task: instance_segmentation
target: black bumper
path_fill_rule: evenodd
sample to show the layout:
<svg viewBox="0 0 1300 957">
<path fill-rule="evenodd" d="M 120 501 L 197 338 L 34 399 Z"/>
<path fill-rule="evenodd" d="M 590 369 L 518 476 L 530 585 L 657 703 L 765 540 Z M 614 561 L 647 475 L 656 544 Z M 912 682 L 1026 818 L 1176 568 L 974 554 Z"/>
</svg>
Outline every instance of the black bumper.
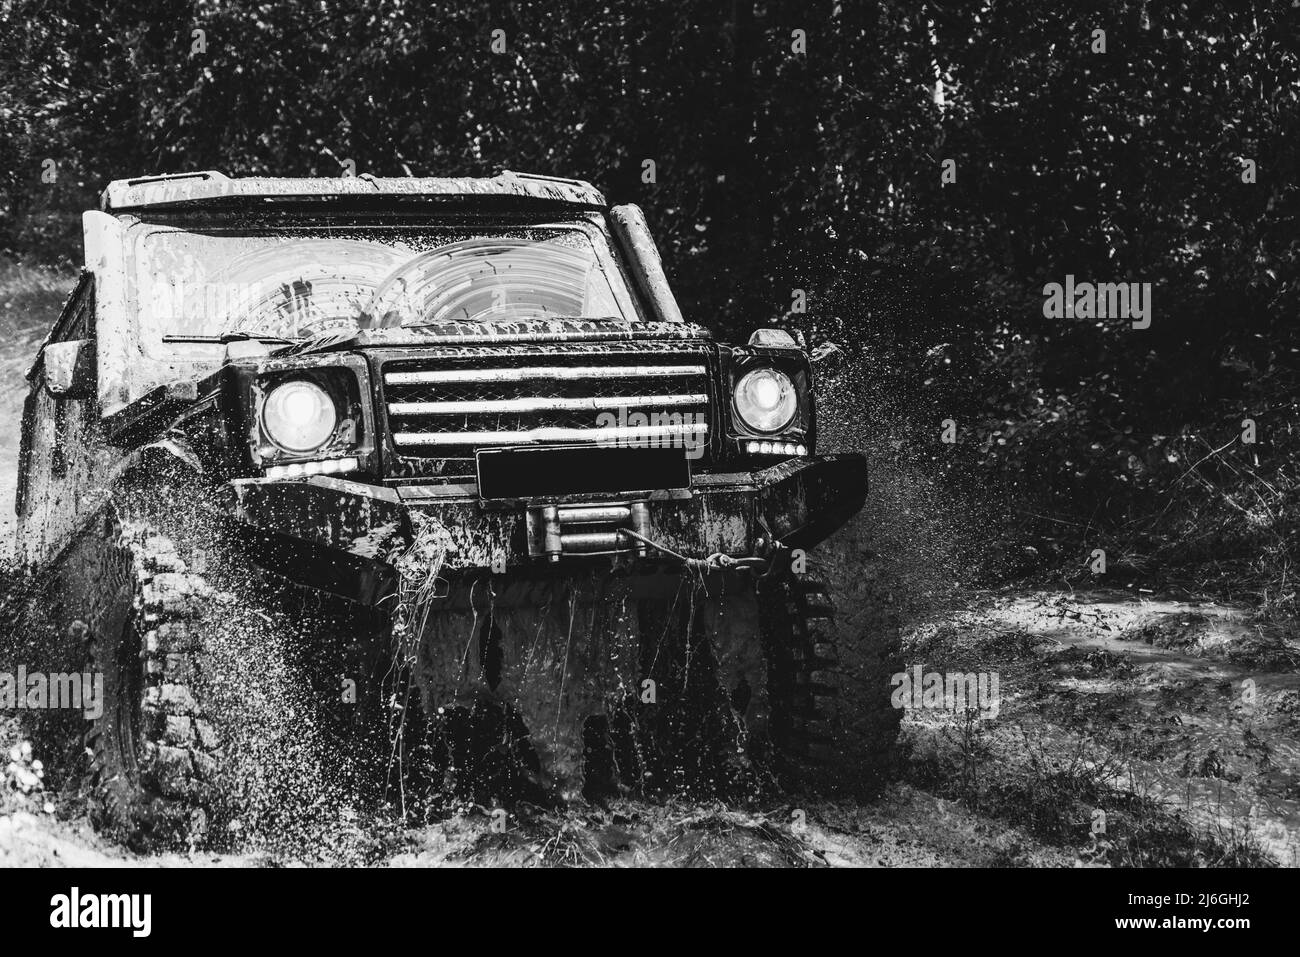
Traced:
<svg viewBox="0 0 1300 957">
<path fill-rule="evenodd" d="M 472 483 L 457 485 L 414 484 L 373 485 L 339 478 L 317 476 L 298 480 L 240 479 L 230 483 L 234 496 L 233 516 L 258 564 L 299 583 L 370 604 L 392 589 L 396 575 L 388 559 L 409 544 L 416 527 L 432 519 L 451 537 L 446 569 L 523 574 L 602 556 L 633 563 L 657 556 L 624 535 L 617 550 L 601 552 L 599 532 L 573 533 L 565 544 L 588 551 L 545 554 L 537 524 L 544 510 L 572 515 L 607 513 L 629 503 L 617 495 L 579 496 L 532 502 L 483 501 Z M 770 555 L 774 539 L 791 548 L 810 549 L 859 511 L 867 493 L 866 460 L 861 454 L 839 454 L 793 459 L 759 471 L 694 476 L 690 490 L 655 493 L 635 503 L 640 530 L 664 550 L 698 558 L 720 553 L 734 558 Z"/>
</svg>

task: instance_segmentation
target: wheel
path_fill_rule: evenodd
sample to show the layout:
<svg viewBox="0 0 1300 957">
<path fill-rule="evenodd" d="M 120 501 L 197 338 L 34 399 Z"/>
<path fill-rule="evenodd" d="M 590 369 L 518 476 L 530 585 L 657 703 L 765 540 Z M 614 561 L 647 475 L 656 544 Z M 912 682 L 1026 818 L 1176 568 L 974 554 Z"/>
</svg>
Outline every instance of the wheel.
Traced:
<svg viewBox="0 0 1300 957">
<path fill-rule="evenodd" d="M 823 790 L 848 790 L 867 795 L 877 794 L 889 778 L 902 713 L 891 704 L 891 677 L 901 669 L 899 634 L 888 593 L 871 566 L 854 582 L 854 629 L 837 627 L 835 608 L 825 582 L 805 574 L 792 574 L 761 584 L 760 597 L 763 644 L 768 661 L 769 737 L 787 779 Z"/>
<path fill-rule="evenodd" d="M 144 523 L 106 518 L 107 597 L 88 629 L 88 671 L 104 676 L 100 711 L 86 735 L 90 760 L 89 793 L 92 819 L 101 827 L 135 847 L 171 846 L 200 841 L 206 836 L 219 741 L 218 733 L 205 710 L 198 679 L 203 651 L 203 607 L 212 591 L 202 576 L 190 571 L 171 540 Z"/>
<path fill-rule="evenodd" d="M 87 571 L 70 584 L 65 608 L 85 623 L 87 671 L 102 676 L 101 708 L 85 736 L 89 765 L 85 789 L 93 824 L 138 850 L 231 844 L 242 834 L 287 841 L 336 824 L 354 798 L 362 773 L 335 711 L 352 720 L 347 706 L 339 708 L 338 648 L 353 620 L 305 604 L 300 593 L 250 569 L 246 559 L 198 516 L 157 507 L 169 500 L 161 489 L 146 509 L 120 501 L 109 507 L 78 543 Z"/>
</svg>

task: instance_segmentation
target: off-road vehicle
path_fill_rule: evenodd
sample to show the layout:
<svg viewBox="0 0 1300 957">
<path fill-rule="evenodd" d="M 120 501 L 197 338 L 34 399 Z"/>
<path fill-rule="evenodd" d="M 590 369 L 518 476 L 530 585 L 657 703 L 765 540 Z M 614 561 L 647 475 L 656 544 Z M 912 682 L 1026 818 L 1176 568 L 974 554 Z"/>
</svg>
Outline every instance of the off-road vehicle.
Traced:
<svg viewBox="0 0 1300 957">
<path fill-rule="evenodd" d="M 105 711 L 89 732 L 90 793 L 103 825 L 166 840 L 205 825 L 212 806 L 237 821 L 224 776 L 243 747 L 266 743 L 233 713 L 256 706 L 281 712 L 277 752 L 313 737 L 329 761 L 368 714 L 387 734 L 366 738 L 408 797 L 418 779 L 433 791 L 486 787 L 490 771 L 552 798 L 617 789 L 692 787 L 752 770 L 754 754 L 796 783 L 827 774 L 873 782 L 898 728 L 888 689 L 895 639 L 873 569 L 854 570 L 854 626 L 838 650 L 825 583 L 806 574 L 807 553 L 861 508 L 868 478 L 862 454 L 816 455 L 812 366 L 801 335 L 759 328 L 746 345 L 723 345 L 682 316 L 639 208 L 609 205 L 589 183 L 507 172 L 491 178 L 237 178 L 202 172 L 114 181 L 84 219 L 86 269 L 29 373 L 17 504 L 23 557 L 57 583 L 47 610 L 104 677 Z"/>
</svg>

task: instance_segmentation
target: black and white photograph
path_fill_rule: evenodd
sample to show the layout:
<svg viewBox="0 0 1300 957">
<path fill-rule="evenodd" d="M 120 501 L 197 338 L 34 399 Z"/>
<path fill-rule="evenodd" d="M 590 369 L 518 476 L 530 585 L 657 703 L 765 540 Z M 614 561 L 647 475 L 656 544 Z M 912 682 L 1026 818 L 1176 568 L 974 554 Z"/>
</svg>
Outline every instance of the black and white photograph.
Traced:
<svg viewBox="0 0 1300 957">
<path fill-rule="evenodd" d="M 155 938 L 179 914 L 158 895 L 296 869 L 343 892 L 401 868 L 895 870 L 934 903 L 951 873 L 997 916 L 996 885 L 1058 890 L 1059 918 L 1117 938 L 1164 928 L 1248 940 L 1258 876 L 1300 864 L 1300 4 L 1289 0 L 803 0 L 0 0 L 0 861 L 12 882 L 53 886 L 13 926 Z"/>
</svg>

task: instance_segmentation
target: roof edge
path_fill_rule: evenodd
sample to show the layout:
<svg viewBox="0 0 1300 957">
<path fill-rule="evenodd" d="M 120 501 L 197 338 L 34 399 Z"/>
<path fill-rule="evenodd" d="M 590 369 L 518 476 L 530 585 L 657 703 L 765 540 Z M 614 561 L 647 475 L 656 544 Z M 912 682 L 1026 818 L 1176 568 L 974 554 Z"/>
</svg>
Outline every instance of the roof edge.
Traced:
<svg viewBox="0 0 1300 957">
<path fill-rule="evenodd" d="M 430 199 L 471 196 L 510 196 L 572 206 L 605 208 L 608 204 L 603 194 L 588 182 L 505 170 L 493 177 L 377 177 L 366 174 L 354 177 L 229 177 L 218 171 L 208 170 L 111 181 L 101 196 L 101 209 L 108 213 L 234 199 L 294 201 L 320 197 L 425 197 Z"/>
</svg>

